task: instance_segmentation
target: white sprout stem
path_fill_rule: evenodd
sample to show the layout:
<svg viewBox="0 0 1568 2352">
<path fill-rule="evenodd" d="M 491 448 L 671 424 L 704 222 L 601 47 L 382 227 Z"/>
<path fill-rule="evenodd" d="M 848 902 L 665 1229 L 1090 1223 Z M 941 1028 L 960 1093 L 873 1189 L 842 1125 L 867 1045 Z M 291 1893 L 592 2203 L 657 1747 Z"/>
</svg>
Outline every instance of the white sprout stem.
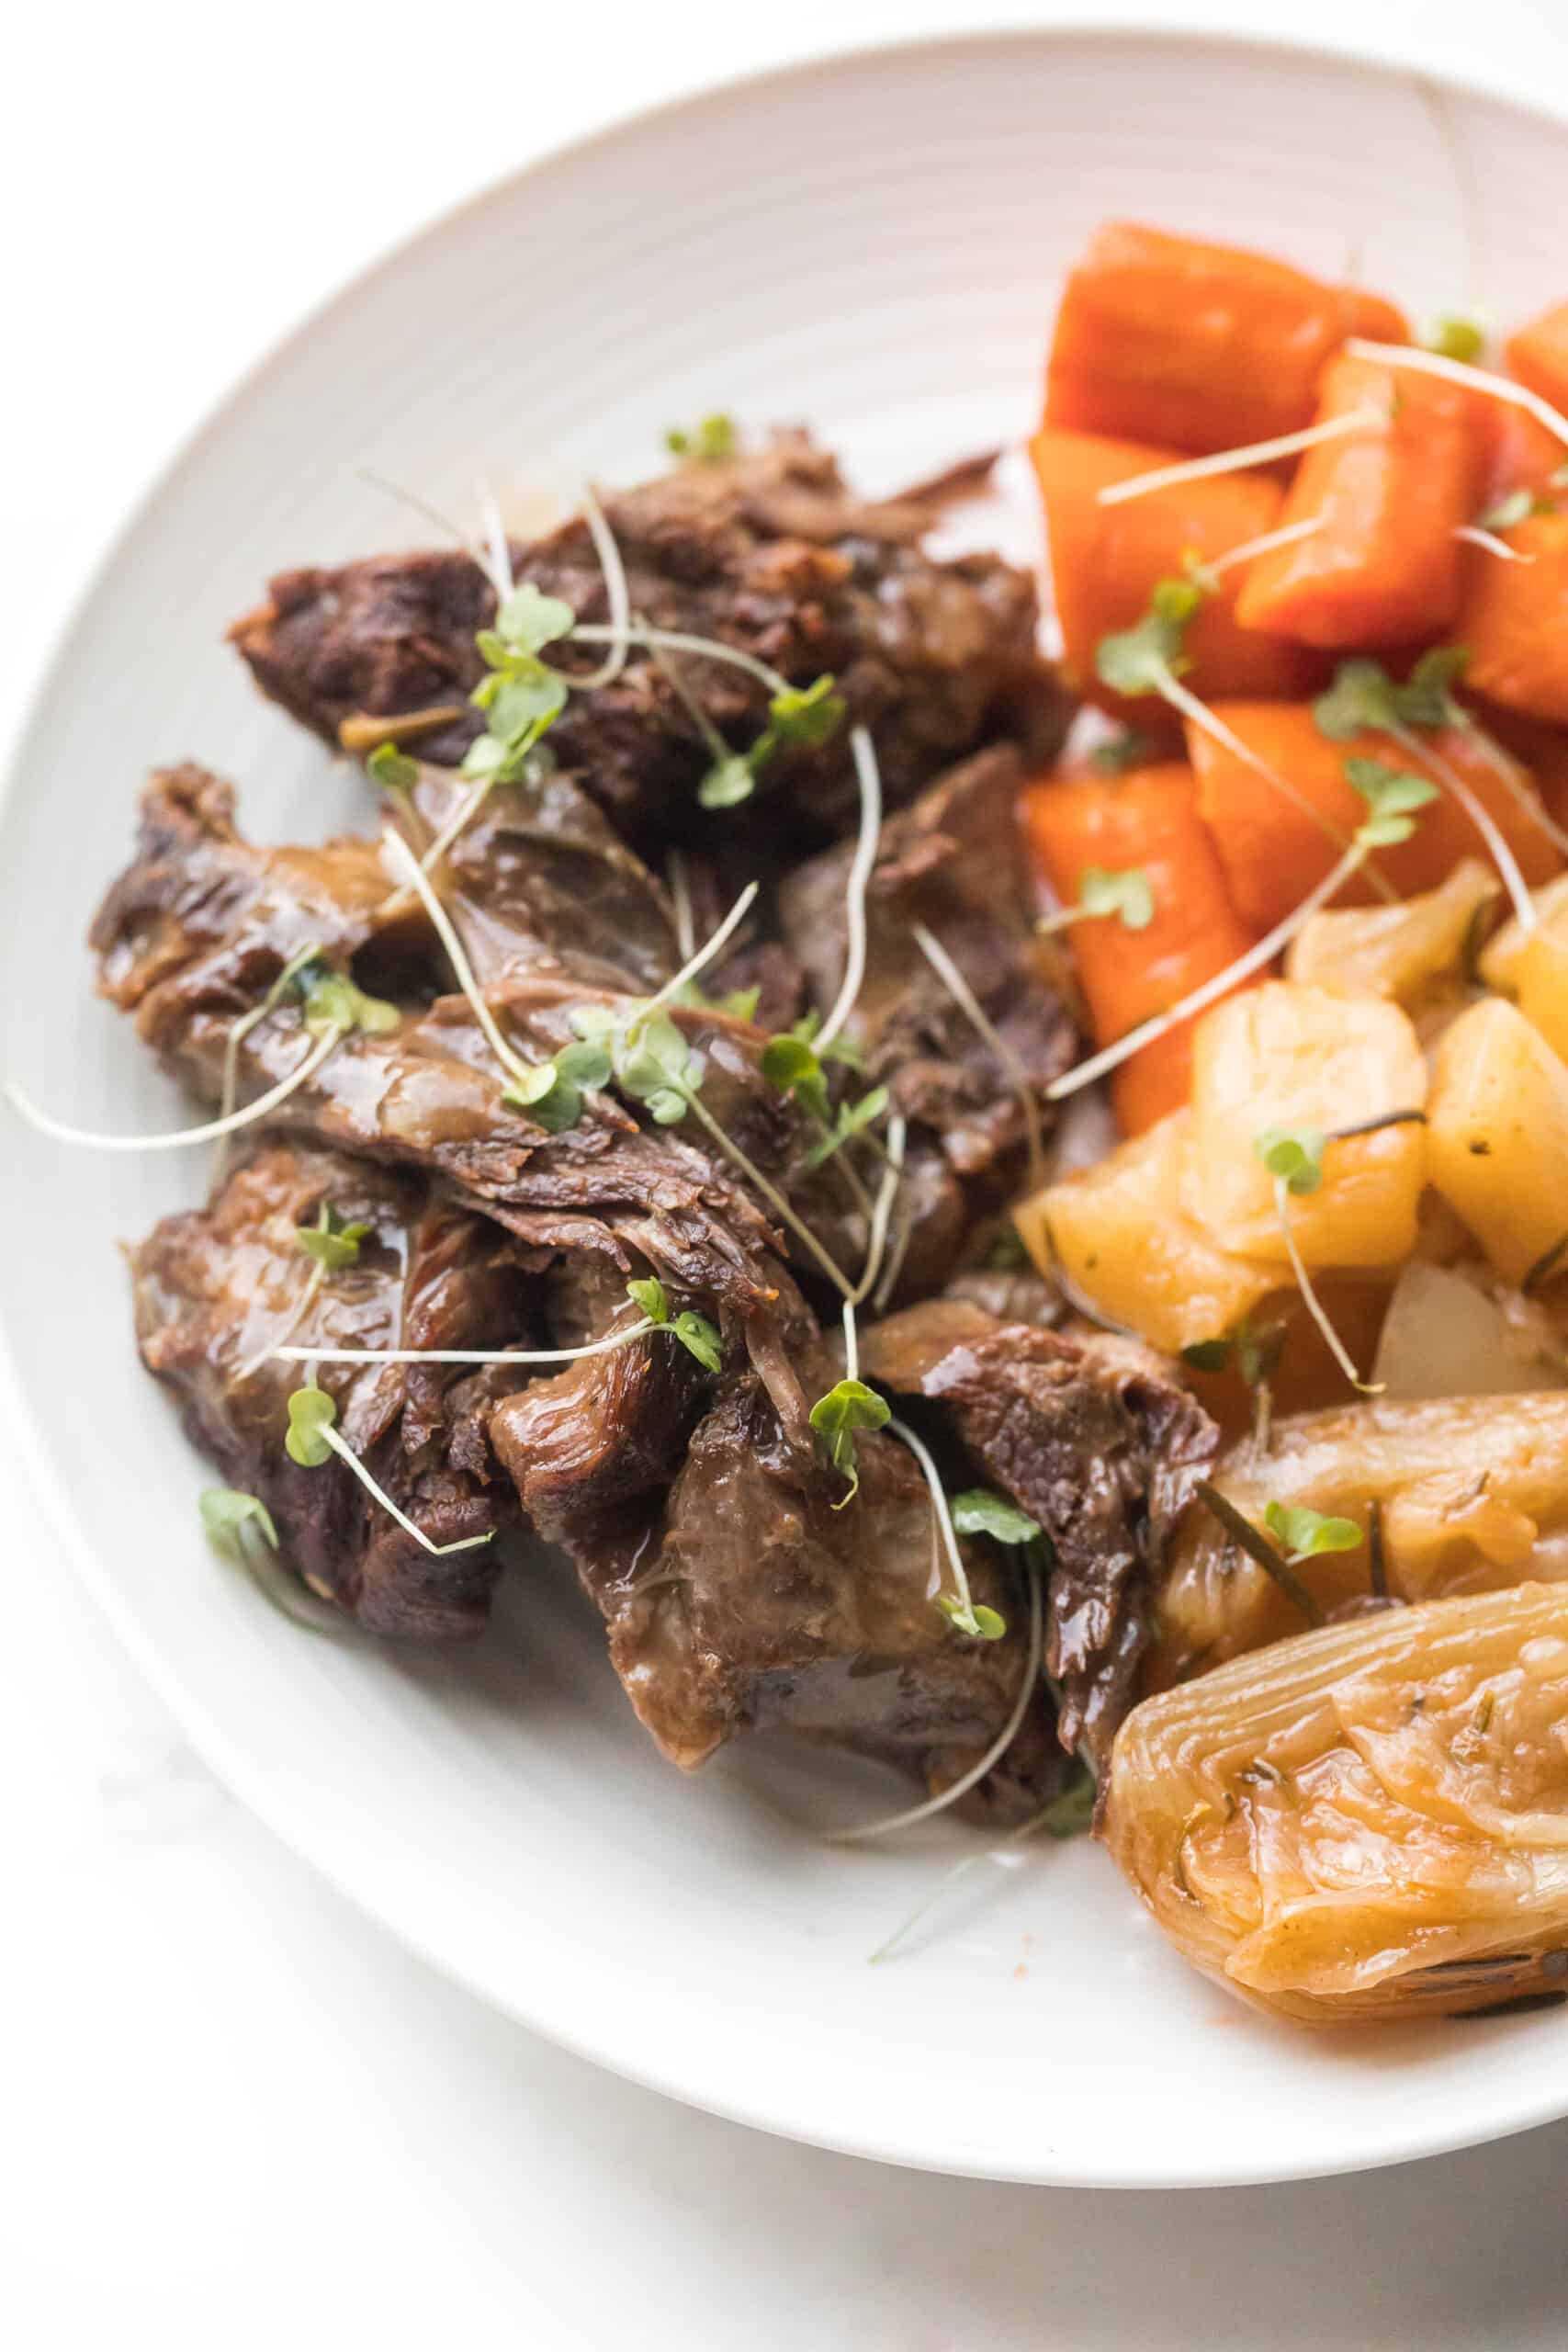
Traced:
<svg viewBox="0 0 1568 2352">
<path fill-rule="evenodd" d="M 431 1555 L 441 1556 L 483 1545 L 492 1541 L 489 1533 L 440 1545 L 433 1541 L 398 1507 L 333 1426 L 323 1423 L 319 1434 L 391 1518 Z"/>
<path fill-rule="evenodd" d="M 1039 1190 L 1044 1180 L 1044 1149 L 1040 1112 L 1034 1086 L 1023 1063 L 998 1031 L 946 950 L 924 924 L 912 924 L 910 934 L 959 1007 L 990 1049 L 1011 1081 L 1023 1114 L 1029 1165 L 1029 1179 L 1032 1191 Z"/>
<path fill-rule="evenodd" d="M 494 495 L 488 484 L 480 484 L 481 513 L 492 579 L 508 597 L 513 592 L 514 583 L 509 539 Z"/>
<path fill-rule="evenodd" d="M 434 871 L 457 840 L 476 817 L 492 787 L 495 778 L 491 776 L 481 779 L 461 801 L 453 815 L 434 838 L 420 861 L 422 870 L 427 875 Z"/>
<path fill-rule="evenodd" d="M 39 1131 L 61 1142 L 110 1151 L 132 1153 L 178 1148 L 214 1141 L 267 1117 L 292 1093 L 307 1083 L 347 1033 L 343 1024 L 334 1024 L 323 1034 L 295 1070 L 245 1107 L 193 1128 L 153 1136 L 109 1135 L 81 1128 L 55 1118 L 37 1106 L 18 1085 L 7 1080 L 0 1090 L 25 1119 Z"/>
<path fill-rule="evenodd" d="M 1364 864 L 1368 854 L 1362 845 L 1353 842 L 1333 869 L 1294 910 L 1244 955 L 1160 1014 L 1150 1017 L 1118 1040 L 1047 1086 L 1046 1100 L 1057 1102 L 1083 1089 L 1183 1022 L 1196 1016 L 1271 962 L 1320 908 L 1326 904 Z"/>
<path fill-rule="evenodd" d="M 1255 752 L 1167 668 L 1163 668 L 1157 691 L 1179 712 L 1292 804 L 1342 853 L 1351 845 L 1347 835 Z M 1376 868 L 1369 870 L 1371 879 L 1385 900 L 1393 903 L 1398 896 Z"/>
<path fill-rule="evenodd" d="M 1536 560 L 1535 555 L 1514 548 L 1499 536 L 1479 525 L 1465 525 L 1455 527 L 1452 536 L 1457 539 L 1480 548 L 1498 559 L 1516 563 L 1530 564 Z"/>
<path fill-rule="evenodd" d="M 689 958 L 696 949 L 692 896 L 684 856 L 679 850 L 671 850 L 666 861 L 666 884 L 671 900 L 678 951 L 683 958 Z"/>
<path fill-rule="evenodd" d="M 563 1363 L 609 1353 L 661 1327 L 647 1317 L 622 1331 L 580 1347 L 549 1351 L 505 1351 L 332 1349 L 279 1343 L 265 1351 L 266 1358 L 293 1363 L 332 1363 L 354 1364 L 444 1363 L 474 1365 Z"/>
<path fill-rule="evenodd" d="M 867 951 L 866 892 L 878 849 L 881 827 L 881 775 L 871 737 L 864 727 L 857 724 L 851 731 L 851 743 L 860 790 L 860 827 L 846 884 L 846 952 L 844 971 L 838 995 L 813 1043 L 818 1054 L 836 1038 L 852 1012 L 863 980 Z"/>
<path fill-rule="evenodd" d="M 1211 559 L 1202 559 L 1201 569 L 1218 574 L 1239 564 L 1283 547 L 1295 544 L 1317 534 L 1325 527 L 1325 518 L 1320 514 L 1277 527 L 1241 543 Z"/>
<path fill-rule="evenodd" d="M 276 1008 L 286 989 L 297 973 L 323 952 L 321 943 L 313 941 L 285 963 L 259 1004 L 231 1023 L 226 1038 L 219 1114 L 225 1118 L 232 1113 L 236 1102 L 239 1047 L 247 1035 Z"/>
<path fill-rule="evenodd" d="M 479 989 L 457 933 L 421 864 L 398 834 L 389 831 L 382 838 L 382 856 L 419 897 L 446 952 L 457 982 L 498 1061 L 510 1077 L 525 1080 L 531 1076 L 530 1065 L 506 1043 Z"/>
<path fill-rule="evenodd" d="M 629 646 L 630 596 L 624 561 L 601 503 L 592 484 L 585 480 L 581 484 L 580 503 L 604 574 L 609 618 L 608 626 L 613 634 L 607 657 L 600 668 L 576 683 L 578 688 L 595 689 L 611 685 L 624 668 Z"/>
<path fill-rule="evenodd" d="M 856 1318 L 856 1301 L 846 1298 L 842 1307 L 842 1319 L 844 1341 L 845 1376 L 849 1381 L 859 1381 L 858 1331 Z"/>
<path fill-rule="evenodd" d="M 716 764 L 732 757 L 732 748 L 719 731 L 699 700 L 691 690 L 677 664 L 657 646 L 649 646 L 649 650 L 654 665 L 664 678 L 698 732 Z"/>
<path fill-rule="evenodd" d="M 1297 431 L 1210 455 L 1158 468 L 1103 487 L 1097 494 L 1098 504 L 1113 505 L 1189 481 L 1262 465 L 1385 421 L 1382 410 L 1365 404 L 1343 414 Z"/>
<path fill-rule="evenodd" d="M 898 1280 L 913 1233 L 915 1220 L 912 1212 L 907 1212 L 900 1222 L 896 1239 L 886 1256 L 880 1280 L 872 1299 L 873 1309 L 879 1314 L 885 1311 Z"/>
<path fill-rule="evenodd" d="M 716 958 L 751 907 L 759 892 L 760 884 L 754 880 L 746 886 L 722 923 L 640 1009 L 627 1035 L 635 1035 L 651 1016 Z"/>
<path fill-rule="evenodd" d="M 587 644 L 621 644 L 687 653 L 738 667 L 765 684 L 774 695 L 792 692 L 790 682 L 773 668 L 747 652 L 720 641 L 688 633 L 628 625 L 623 629 L 602 624 L 577 624 L 570 633 L 571 640 Z"/>
<path fill-rule="evenodd" d="M 1411 346 L 1394 345 L 1352 337 L 1342 346 L 1348 355 L 1434 376 L 1478 391 L 1523 409 L 1537 418 L 1564 447 L 1568 448 L 1568 420 L 1548 401 L 1521 384 L 1476 366 Z"/>
<path fill-rule="evenodd" d="M 1455 719 L 1478 756 L 1503 783 L 1522 812 L 1548 837 L 1564 856 L 1568 856 L 1568 831 L 1557 823 L 1546 808 L 1533 781 L 1496 740 L 1463 706 L 1454 705 Z"/>
<path fill-rule="evenodd" d="M 935 1520 L 963 1614 L 973 1617 L 973 1597 L 949 1506 L 935 1462 L 923 1442 L 908 1424 L 892 1416 L 885 1425 L 889 1433 L 904 1444 L 915 1457 L 930 1489 Z"/>
<path fill-rule="evenodd" d="M 1508 843 L 1491 815 L 1471 787 L 1448 761 L 1402 722 L 1394 721 L 1384 729 L 1411 759 L 1423 763 L 1470 819 L 1492 856 L 1514 906 L 1522 931 L 1528 933 L 1538 927 L 1539 919 L 1531 895 Z"/>
<path fill-rule="evenodd" d="M 881 1269 L 894 1200 L 901 1180 L 905 1155 L 907 1130 L 905 1119 L 896 1114 L 888 1123 L 886 1163 L 874 1204 L 865 1266 L 852 1298 L 845 1302 L 846 1332 L 851 1328 L 854 1307 L 863 1303 L 871 1293 Z"/>
<path fill-rule="evenodd" d="M 507 592 L 501 576 L 492 570 L 484 548 L 476 543 L 449 517 L 424 499 L 369 469 L 355 469 L 359 479 L 420 514 L 455 542 L 470 559 L 494 589 L 499 601 Z"/>
<path fill-rule="evenodd" d="M 962 1799 L 1001 1761 L 1021 1729 L 1038 1682 L 1043 1635 L 1043 1615 L 1039 1575 L 1030 1566 L 1026 1571 L 1030 1591 L 1030 1627 L 1028 1649 L 1019 1691 L 1006 1723 L 978 1761 L 937 1796 L 900 1813 L 877 1821 L 829 1834 L 828 1842 L 839 1844 L 857 1843 L 908 1827 L 934 1816 Z M 887 1424 L 908 1439 L 909 1433 L 897 1421 Z"/>
<path fill-rule="evenodd" d="M 1288 1183 L 1283 1177 L 1275 1177 L 1275 1195 L 1281 1231 L 1296 1285 L 1312 1318 L 1329 1349 L 1333 1358 L 1352 1386 L 1362 1393 L 1375 1393 L 1362 1382 L 1355 1365 L 1336 1331 L 1314 1290 L 1293 1234 L 1290 1216 Z"/>
<path fill-rule="evenodd" d="M 823 1244 L 793 1208 L 786 1198 L 732 1139 L 695 1092 L 682 1088 L 682 1099 L 726 1157 L 741 1171 L 780 1219 L 803 1242 L 846 1301 L 854 1299 L 854 1288 Z"/>
</svg>

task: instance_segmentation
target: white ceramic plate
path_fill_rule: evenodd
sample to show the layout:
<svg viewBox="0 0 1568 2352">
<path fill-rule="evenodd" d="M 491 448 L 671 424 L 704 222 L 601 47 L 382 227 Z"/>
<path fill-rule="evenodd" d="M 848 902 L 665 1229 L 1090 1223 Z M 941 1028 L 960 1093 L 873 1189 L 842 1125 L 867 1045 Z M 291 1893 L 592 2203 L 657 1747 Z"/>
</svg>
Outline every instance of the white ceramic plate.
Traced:
<svg viewBox="0 0 1568 2352">
<path fill-rule="evenodd" d="M 480 473 L 513 501 L 540 478 L 540 453 L 626 478 L 656 464 L 660 427 L 725 405 L 750 423 L 809 418 L 875 488 L 1029 425 L 1058 276 L 1096 222 L 1117 213 L 1258 243 L 1337 277 L 1353 264 L 1423 314 L 1483 293 L 1502 321 L 1563 292 L 1559 217 L 1568 141 L 1546 119 L 1456 95 L 1439 107 L 1408 78 L 1298 52 L 1185 40 L 1037 33 L 911 48 L 775 76 L 659 113 L 547 161 L 456 214 L 347 289 L 235 392 L 155 489 L 94 583 L 20 747 L 4 808 L 3 1066 L 69 1116 L 131 1130 L 189 1116 L 91 986 L 81 934 L 130 838 L 135 787 L 147 766 L 189 754 L 237 778 L 249 829 L 282 840 L 367 816 L 359 786 L 255 695 L 220 636 L 276 568 L 410 540 L 408 520 L 356 472 L 368 468 L 466 513 Z M 519 1574 L 482 1648 L 433 1663 L 298 1636 L 212 1563 L 196 1527 L 201 1469 L 135 1359 L 116 1242 L 201 1193 L 198 1163 L 70 1154 L 8 1126 L 2 1173 L 11 1244 L 0 1257 L 8 1429 L 29 1433 L 60 1537 L 209 1758 L 278 1832 L 414 1948 L 527 2024 L 643 2081 L 761 2126 L 903 2162 L 1028 2180 L 1153 2186 L 1258 2180 L 1382 2163 L 1497 2134 L 1568 2110 L 1568 2033 L 1553 2015 L 1353 2038 L 1297 2036 L 1251 2016 L 1169 1958 L 1102 1855 L 1084 1843 L 971 1871 L 909 1955 L 873 1969 L 866 1957 L 971 1837 L 940 1824 L 893 1853 L 829 1850 L 810 1827 L 887 1802 L 883 1780 L 754 1746 L 687 1783 L 656 1760 L 608 1673 L 596 1621 L 558 1572 Z"/>
</svg>

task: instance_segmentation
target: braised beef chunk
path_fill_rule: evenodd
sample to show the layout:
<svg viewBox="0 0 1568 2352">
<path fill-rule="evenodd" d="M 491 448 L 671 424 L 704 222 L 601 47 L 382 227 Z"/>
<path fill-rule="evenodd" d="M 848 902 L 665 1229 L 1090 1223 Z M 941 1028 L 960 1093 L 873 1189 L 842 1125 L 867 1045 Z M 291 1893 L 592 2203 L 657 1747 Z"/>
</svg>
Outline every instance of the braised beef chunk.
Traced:
<svg viewBox="0 0 1568 2352">
<path fill-rule="evenodd" d="M 605 497 L 606 514 L 626 570 L 631 608 L 644 625 L 716 639 L 765 662 L 798 685 L 833 673 L 853 718 L 874 726 L 888 805 L 907 799 L 943 764 L 998 737 L 1022 739 L 1043 761 L 1055 751 L 1066 718 L 1062 694 L 1035 650 L 1035 593 L 1027 574 L 989 555 L 935 561 L 919 548 L 929 516 L 921 505 L 859 502 L 845 488 L 833 459 L 799 434 L 782 435 L 765 450 L 720 463 L 689 464 L 639 488 Z M 288 572 L 272 581 L 268 604 L 236 624 L 231 634 L 263 689 L 335 746 L 344 721 L 460 708 L 451 722 L 422 725 L 404 746 L 440 764 L 457 761 L 480 723 L 465 700 L 482 672 L 473 636 L 493 619 L 495 598 L 477 566 L 463 553 L 421 553 Z M 713 756 L 666 668 L 635 650 L 614 684 L 577 691 L 548 737 L 555 755 L 639 849 L 713 830 L 693 796 Z M 798 842 L 827 840 L 852 821 L 857 794 L 845 734 L 827 746 L 780 752 L 761 772 L 759 799 L 777 798 Z M 566 601 L 585 624 L 607 619 L 605 580 L 588 527 L 580 517 L 512 556 L 515 575 Z M 682 653 L 679 682 L 726 739 L 742 750 L 762 730 L 768 688 L 735 665 Z M 601 660 L 600 649 L 563 649 L 561 669 L 585 679 Z"/>
<path fill-rule="evenodd" d="M 1037 1096 L 1073 1059 L 1076 1035 L 1059 997 L 1043 979 L 1032 953 L 1032 915 L 1014 808 L 1026 772 L 1015 750 L 997 747 L 948 773 L 885 826 L 867 899 L 868 943 L 865 979 L 845 1033 L 864 1052 L 870 1080 L 887 1084 L 905 1116 L 935 1135 L 953 1170 L 966 1179 L 986 1176 L 1025 1138 L 1019 1072 Z M 845 904 L 851 847 L 847 843 L 797 868 L 780 890 L 780 914 L 785 936 L 807 971 L 817 1001 L 825 1008 L 840 985 L 847 950 Z M 920 950 L 911 932 L 922 923 L 943 948 L 1007 1048 L 1000 1059 Z"/>
<path fill-rule="evenodd" d="M 529 1340 L 531 1287 L 519 1255 L 498 1227 L 433 1200 L 419 1180 L 309 1145 L 265 1139 L 220 1182 L 209 1208 L 166 1217 L 131 1255 L 137 1332 L 144 1363 L 176 1396 L 188 1434 L 230 1485 L 259 1496 L 275 1516 L 285 1557 L 318 1595 L 333 1600 L 378 1634 L 449 1635 L 478 1631 L 500 1566 L 490 1545 L 435 1559 L 404 1532 L 338 1460 L 307 1470 L 285 1453 L 288 1396 L 306 1377 L 299 1364 L 254 1359 L 275 1343 L 345 1348 L 497 1348 Z M 487 1432 L 491 1406 L 526 1375 L 502 1367 L 322 1365 L 317 1376 L 339 1405 L 339 1431 L 400 1507 L 438 1544 L 493 1532 L 516 1516 L 515 1496 L 491 1454 Z M 315 1278 L 298 1230 L 316 1223 L 324 1204 L 344 1222 L 367 1225 L 353 1264 Z"/>
<path fill-rule="evenodd" d="M 1195 1401 L 1142 1345 L 1096 1333 L 1075 1337 L 1030 1325 L 998 1323 L 970 1300 L 936 1300 L 893 1317 L 865 1335 L 862 1363 L 869 1379 L 935 1401 L 981 1480 L 1009 1495 L 1042 1525 L 1055 1553 L 1048 1590 L 1047 1666 L 1060 1686 L 1059 1736 L 1065 1747 L 1083 1746 L 1099 1764 L 1134 1700 L 1167 1535 L 1214 1453 L 1219 1432 Z"/>
<path fill-rule="evenodd" d="M 608 1623 L 612 1659 L 637 1713 L 670 1759 L 694 1770 L 727 1740 L 750 1728 L 778 1727 L 900 1763 L 941 1788 L 974 1762 L 1007 1722 L 1027 1662 L 1026 1608 L 1003 1554 L 981 1541 L 964 1545 L 975 1595 L 1009 1616 L 1009 1635 L 995 1644 L 960 1639 L 933 1604 L 931 1498 L 910 1453 L 875 1433 L 859 1442 L 860 1493 L 849 1510 L 836 1510 L 843 1482 L 822 1463 L 804 1425 L 754 1373 L 704 1384 L 650 1339 L 613 1360 L 623 1368 L 614 1395 L 575 1374 L 508 1401 L 495 1414 L 493 1438 L 540 1530 L 568 1547 Z M 1008 1818 L 1037 1804 L 1061 1762 L 1032 1723 L 1002 1770 L 978 1791 L 975 1811 Z M 822 1352 L 809 1342 L 796 1358 L 819 1385 L 830 1377 Z"/>
</svg>

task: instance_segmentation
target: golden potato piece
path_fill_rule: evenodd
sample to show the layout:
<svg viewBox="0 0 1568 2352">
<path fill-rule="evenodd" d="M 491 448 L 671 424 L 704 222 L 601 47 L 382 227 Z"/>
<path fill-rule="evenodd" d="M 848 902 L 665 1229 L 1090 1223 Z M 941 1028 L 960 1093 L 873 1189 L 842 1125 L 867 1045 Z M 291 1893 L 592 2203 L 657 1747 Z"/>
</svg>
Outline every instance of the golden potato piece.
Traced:
<svg viewBox="0 0 1568 2352">
<path fill-rule="evenodd" d="M 1391 1002 L 1278 981 L 1233 998 L 1209 1012 L 1195 1032 L 1190 1127 L 1181 1177 L 1181 1204 L 1224 1252 L 1288 1264 L 1272 1179 L 1253 1148 L 1259 1131 L 1272 1125 L 1327 1131 L 1426 1104 L 1427 1068 L 1407 1015 Z M 1348 1268 L 1393 1263 L 1408 1254 L 1416 1240 L 1417 1206 L 1425 1172 L 1425 1135 L 1419 1124 L 1405 1124 L 1328 1146 L 1321 1189 L 1290 1201 L 1291 1231 L 1307 1265 Z"/>
<path fill-rule="evenodd" d="M 1269 1501 L 1353 1520 L 1366 1530 L 1372 1503 L 1380 1505 L 1387 1582 L 1391 1593 L 1411 1601 L 1568 1576 L 1568 1390 L 1546 1389 L 1518 1395 L 1365 1401 L 1330 1411 L 1293 1416 L 1277 1422 L 1266 1451 L 1247 1441 L 1233 1448 L 1214 1474 L 1214 1485 L 1245 1518 L 1261 1529 Z M 1303 1615 L 1261 1566 L 1234 1545 L 1210 1510 L 1195 1502 L 1178 1526 L 1160 1601 L 1160 1679 L 1193 1662 L 1214 1663 L 1303 1630 Z M 1371 1591 L 1371 1566 L 1365 1543 L 1354 1551 L 1326 1553 L 1297 1565 L 1296 1575 L 1325 1611 Z"/>
<path fill-rule="evenodd" d="M 1428 1110 L 1427 1164 L 1429 1179 L 1475 1235 L 1492 1263 L 1511 1282 L 1518 1283 L 1568 1231 L 1568 1069 L 1521 1011 L 1495 997 L 1472 1005 L 1448 1030 L 1438 1051 Z"/>
<path fill-rule="evenodd" d="M 1263 2008 L 1306 2024 L 1441 2015 L 1568 1984 L 1568 1590 L 1529 1584 L 1510 1591 L 1389 1611 L 1280 1644 L 1140 1704 L 1122 1725 L 1113 1750 L 1103 1832 L 1111 1853 L 1175 1948 L 1193 1964 Z"/>
<path fill-rule="evenodd" d="M 1561 1060 L 1568 1064 L 1568 934 L 1542 930 L 1531 936 L 1518 960 L 1516 969 L 1518 1010 L 1542 1035 Z"/>
<path fill-rule="evenodd" d="M 1278 1268 L 1225 1254 L 1183 1210 L 1177 1194 L 1190 1114 L 1175 1113 L 1079 1174 L 1046 1188 L 1013 1211 L 1019 1232 L 1042 1272 L 1055 1265 L 1100 1312 L 1168 1353 L 1227 1332 L 1280 1280 Z"/>
<path fill-rule="evenodd" d="M 1500 929 L 1478 959 L 1481 976 L 1489 988 L 1513 997 L 1517 991 L 1517 965 L 1533 932 L 1526 932 L 1516 916 Z M 1568 875 L 1562 875 L 1531 894 L 1540 929 L 1568 939 Z"/>
<path fill-rule="evenodd" d="M 1362 993 L 1390 999 L 1410 1012 L 1424 1009 L 1445 986 L 1456 983 L 1467 940 L 1481 911 L 1500 896 L 1500 885 L 1495 871 L 1477 859 L 1463 859 L 1440 887 L 1393 905 L 1327 909 L 1313 917 L 1293 940 L 1286 959 L 1286 978 L 1341 994 Z"/>
</svg>

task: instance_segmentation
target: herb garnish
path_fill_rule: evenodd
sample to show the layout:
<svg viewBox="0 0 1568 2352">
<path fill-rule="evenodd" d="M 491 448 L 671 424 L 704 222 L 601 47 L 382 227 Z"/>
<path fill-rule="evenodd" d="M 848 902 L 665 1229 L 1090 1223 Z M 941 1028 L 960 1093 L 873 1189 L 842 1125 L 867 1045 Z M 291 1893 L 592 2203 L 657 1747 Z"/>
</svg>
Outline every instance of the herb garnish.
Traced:
<svg viewBox="0 0 1568 2352">
<path fill-rule="evenodd" d="M 846 1492 L 832 1508 L 841 1510 L 855 1498 L 860 1485 L 855 1442 L 855 1431 L 880 1430 L 888 1424 L 892 1409 L 880 1394 L 857 1378 L 844 1378 L 818 1398 L 809 1410 L 809 1424 L 820 1442 L 829 1464 L 847 1481 Z"/>
<path fill-rule="evenodd" d="M 480 1546 L 491 1541 L 491 1532 L 442 1544 L 435 1544 L 409 1518 L 382 1488 L 336 1430 L 337 1408 L 334 1398 L 312 1383 L 294 1391 L 288 1398 L 288 1426 L 285 1440 L 285 1449 L 293 1462 L 305 1468 L 320 1468 L 334 1453 L 400 1526 L 428 1553 L 438 1557 Z"/>
<path fill-rule="evenodd" d="M 716 413 L 702 417 L 692 430 L 672 426 L 664 434 L 664 446 L 671 455 L 705 463 L 716 463 L 728 459 L 736 454 L 739 437 L 735 421 L 728 413 Z"/>
<path fill-rule="evenodd" d="M 1085 920 L 1118 917 L 1123 928 L 1134 933 L 1148 928 L 1155 915 L 1155 896 L 1146 871 L 1139 866 L 1116 870 L 1089 865 L 1080 872 L 1077 899 L 1073 904 L 1038 921 L 1036 930 L 1042 935 L 1050 935 Z"/>
<path fill-rule="evenodd" d="M 1290 1215 L 1290 1198 L 1310 1194 L 1319 1189 L 1324 1182 L 1323 1155 L 1329 1137 L 1314 1128 L 1270 1125 L 1259 1130 L 1253 1139 L 1253 1152 L 1274 1180 L 1276 1207 L 1288 1257 L 1302 1298 L 1340 1370 L 1358 1391 L 1365 1395 L 1381 1394 L 1383 1384 L 1363 1383 L 1318 1297 L 1295 1239 Z"/>
</svg>

